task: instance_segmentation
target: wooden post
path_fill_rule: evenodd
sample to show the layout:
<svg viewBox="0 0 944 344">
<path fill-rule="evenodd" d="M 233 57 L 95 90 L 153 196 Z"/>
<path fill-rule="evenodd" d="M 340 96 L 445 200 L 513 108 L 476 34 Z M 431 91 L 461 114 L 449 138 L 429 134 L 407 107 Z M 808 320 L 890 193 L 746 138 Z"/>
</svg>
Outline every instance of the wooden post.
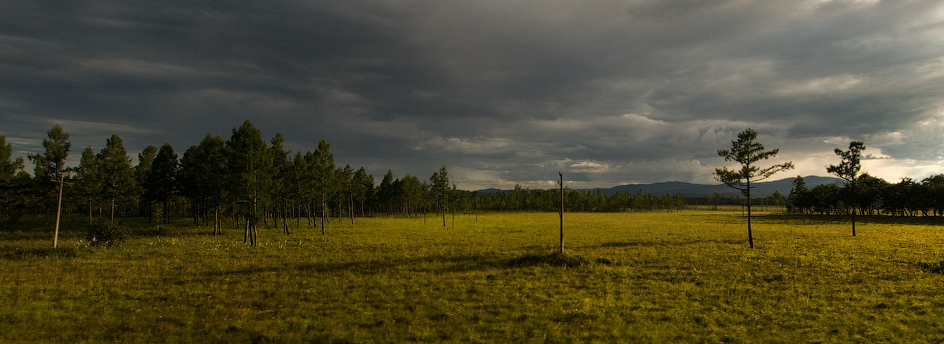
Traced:
<svg viewBox="0 0 944 344">
<path fill-rule="evenodd" d="M 560 187 L 560 191 L 561 199 L 559 216 L 560 218 L 560 244 L 559 246 L 560 254 L 563 254 L 564 246 L 564 229 L 563 222 L 564 202 L 563 179 L 562 174 L 563 173 L 559 172 L 559 179 L 558 183 Z"/>
<path fill-rule="evenodd" d="M 54 233 L 54 238 L 53 245 L 55 249 L 57 246 L 57 242 L 60 220 L 61 210 L 62 196 L 64 181 L 64 179 L 68 172 L 62 171 L 58 172 L 59 180 L 55 182 L 59 183 L 59 190 L 57 212 L 56 221 Z"/>
</svg>

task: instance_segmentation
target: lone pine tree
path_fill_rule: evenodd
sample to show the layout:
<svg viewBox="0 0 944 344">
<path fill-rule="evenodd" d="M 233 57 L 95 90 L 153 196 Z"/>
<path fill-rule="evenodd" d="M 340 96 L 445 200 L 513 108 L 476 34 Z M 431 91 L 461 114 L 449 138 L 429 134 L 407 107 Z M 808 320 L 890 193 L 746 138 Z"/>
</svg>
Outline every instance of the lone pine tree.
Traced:
<svg viewBox="0 0 944 344">
<path fill-rule="evenodd" d="M 749 128 L 738 134 L 738 139 L 732 142 L 731 149 L 718 150 L 718 154 L 726 161 L 735 161 L 741 165 L 740 170 L 730 170 L 726 167 L 716 168 L 714 176 L 716 180 L 742 192 L 747 197 L 748 231 L 749 247 L 754 248 L 751 223 L 751 184 L 768 178 L 776 173 L 794 168 L 792 162 L 783 163 L 764 168 L 756 166 L 758 162 L 772 158 L 778 154 L 779 148 L 767 151 L 761 143 L 756 142 L 757 136 L 756 132 Z"/>
<path fill-rule="evenodd" d="M 857 205 L 857 183 L 861 169 L 861 163 L 860 161 L 861 153 L 865 148 L 864 143 L 860 141 L 852 141 L 849 145 L 849 149 L 845 152 L 838 148 L 834 150 L 835 154 L 841 157 L 843 161 L 838 165 L 831 165 L 827 167 L 827 172 L 835 175 L 847 181 L 852 191 L 852 202 L 851 206 L 852 212 L 852 236 L 856 236 L 855 221 L 855 217 Z"/>
</svg>

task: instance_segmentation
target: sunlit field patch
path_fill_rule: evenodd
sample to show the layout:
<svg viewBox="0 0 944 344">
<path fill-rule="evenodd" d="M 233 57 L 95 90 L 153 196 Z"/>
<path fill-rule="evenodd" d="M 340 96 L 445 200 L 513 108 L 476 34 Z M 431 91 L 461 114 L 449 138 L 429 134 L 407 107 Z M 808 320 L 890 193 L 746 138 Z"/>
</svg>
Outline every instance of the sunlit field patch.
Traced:
<svg viewBox="0 0 944 344">
<path fill-rule="evenodd" d="M 240 230 L 227 229 L 223 236 L 210 236 L 210 229 L 190 228 L 185 220 L 168 227 L 130 223 L 137 234 L 115 248 L 88 247 L 78 222 L 60 238 L 60 249 L 51 249 L 50 230 L 6 229 L 0 232 L 0 329 L 0 342 L 302 342 L 746 342 L 939 342 L 944 339 L 944 277 L 939 268 L 944 257 L 944 228 L 935 221 L 891 221 L 886 218 L 860 219 L 855 238 L 843 218 L 794 217 L 761 212 L 754 220 L 755 249 L 747 248 L 746 221 L 739 211 L 702 211 L 602 214 L 565 214 L 565 256 L 556 255 L 560 229 L 556 213 L 505 213 L 461 214 L 443 228 L 441 219 L 388 217 L 333 220 L 323 237 L 319 229 L 301 228 L 288 237 L 275 227 L 259 229 L 260 247 L 244 245 Z"/>
</svg>

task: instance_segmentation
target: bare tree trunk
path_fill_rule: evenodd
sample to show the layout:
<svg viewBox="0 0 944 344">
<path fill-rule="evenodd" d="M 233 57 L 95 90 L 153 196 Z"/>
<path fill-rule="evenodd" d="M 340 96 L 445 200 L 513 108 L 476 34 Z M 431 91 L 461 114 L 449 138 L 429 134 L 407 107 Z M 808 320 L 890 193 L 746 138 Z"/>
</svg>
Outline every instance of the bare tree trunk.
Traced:
<svg viewBox="0 0 944 344">
<path fill-rule="evenodd" d="M 747 206 L 748 228 L 748 232 L 749 244 L 750 248 L 754 248 L 754 244 L 752 236 L 751 219 L 751 207 L 752 203 L 751 198 L 750 181 L 748 178 L 747 183 Z"/>
<path fill-rule="evenodd" d="M 165 225 L 169 224 L 169 200 L 165 199 L 163 203 L 163 222 Z"/>
<path fill-rule="evenodd" d="M 258 246 L 258 235 L 257 224 L 253 223 L 251 231 L 251 246 Z"/>
<path fill-rule="evenodd" d="M 250 230 L 250 226 L 249 222 L 251 222 L 247 220 L 245 223 L 244 240 L 244 244 L 249 242 Z"/>
<path fill-rule="evenodd" d="M 324 200 L 322 202 L 321 222 L 321 229 L 322 235 L 325 235 L 325 225 L 327 206 Z"/>
</svg>

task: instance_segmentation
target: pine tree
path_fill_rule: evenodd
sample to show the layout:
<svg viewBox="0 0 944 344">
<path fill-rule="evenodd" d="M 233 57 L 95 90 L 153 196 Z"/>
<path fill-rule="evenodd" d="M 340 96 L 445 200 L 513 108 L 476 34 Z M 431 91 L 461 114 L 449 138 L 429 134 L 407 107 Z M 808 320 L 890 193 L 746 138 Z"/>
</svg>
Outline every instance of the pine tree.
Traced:
<svg viewBox="0 0 944 344">
<path fill-rule="evenodd" d="M 115 212 L 118 204 L 135 195 L 137 186 L 131 164 L 131 159 L 123 145 L 121 138 L 117 135 L 113 135 L 106 141 L 106 145 L 97 156 L 98 170 L 100 174 L 102 183 L 101 188 L 102 199 L 111 201 L 110 221 L 114 224 L 115 218 Z"/>
<path fill-rule="evenodd" d="M 443 166 L 438 172 L 434 172 L 430 179 L 432 192 L 437 202 L 440 214 L 442 214 L 443 226 L 446 227 L 446 221 L 445 217 L 447 212 L 449 188 L 449 181 L 446 166 Z"/>
<path fill-rule="evenodd" d="M 161 203 L 162 207 L 163 223 L 168 225 L 169 221 L 169 208 L 168 204 L 171 198 L 177 192 L 178 157 L 169 143 L 165 143 L 156 154 L 151 165 L 151 168 L 147 175 L 147 189 L 148 199 L 152 199 Z"/>
<path fill-rule="evenodd" d="M 367 173 L 365 168 L 362 165 L 354 174 L 352 178 L 354 186 L 354 199 L 360 206 L 360 210 L 361 216 L 365 216 L 365 205 L 372 199 L 374 191 L 374 177 Z"/>
<path fill-rule="evenodd" d="M 64 131 L 62 127 L 57 124 L 52 127 L 47 133 L 47 138 L 43 139 L 44 154 L 29 154 L 28 157 L 34 164 L 34 181 L 37 193 L 39 197 L 41 205 L 47 209 L 54 208 L 57 196 L 57 183 L 60 179 L 58 174 L 67 170 L 65 165 L 71 145 L 69 139 L 70 135 Z"/>
<path fill-rule="evenodd" d="M 313 155 L 314 161 L 311 162 L 311 168 L 313 168 L 315 180 L 315 189 L 320 193 L 321 211 L 321 224 L 322 234 L 325 235 L 325 223 L 328 219 L 328 207 L 327 202 L 337 190 L 335 174 L 335 165 L 333 155 L 330 151 L 330 146 L 324 139 L 319 142 L 318 148 Z"/>
<path fill-rule="evenodd" d="M 134 168 L 135 179 L 139 186 L 143 191 L 139 206 L 141 214 L 148 217 L 148 223 L 152 222 L 152 204 L 154 200 L 152 196 L 149 192 L 150 188 L 148 184 L 148 174 L 150 173 L 151 167 L 158 150 L 154 145 L 147 145 L 138 156 L 138 163 Z"/>
<path fill-rule="evenodd" d="M 57 124 L 52 127 L 47 133 L 47 138 L 43 140 L 44 153 L 42 155 L 34 154 L 29 154 L 28 157 L 35 165 L 34 175 L 38 181 L 50 181 L 58 179 L 58 173 L 65 170 L 65 164 L 71 145 L 69 141 L 70 135 L 63 130 L 61 126 Z"/>
<path fill-rule="evenodd" d="M 240 128 L 234 129 L 230 140 L 226 142 L 228 176 L 230 177 L 230 190 L 236 203 L 242 210 L 243 216 L 247 219 L 244 236 L 244 242 L 248 242 L 252 246 L 257 246 L 257 236 L 258 208 L 260 203 L 264 203 L 267 188 L 270 179 L 271 161 L 265 140 L 262 137 L 261 132 L 247 119 Z"/>
<path fill-rule="evenodd" d="M 212 209 L 214 216 L 214 234 L 222 234 L 222 226 L 221 215 L 227 192 L 227 159 L 225 149 L 225 140 L 219 135 L 206 135 L 199 145 L 190 147 L 180 160 L 179 183 L 183 193 L 189 197 L 194 208 L 194 222 L 198 225 L 198 216 L 203 215 L 205 218 Z"/>
<path fill-rule="evenodd" d="M 0 219 L 8 216 L 13 203 L 13 181 L 18 170 L 21 170 L 24 166 L 23 159 L 20 157 L 12 160 L 12 144 L 7 144 L 5 136 L 0 135 Z"/>
<path fill-rule="evenodd" d="M 292 187 L 291 174 L 292 176 L 292 164 L 288 157 L 289 153 L 283 149 L 284 138 L 281 133 L 277 133 L 271 140 L 270 150 L 272 165 L 272 185 L 270 195 L 271 200 L 273 200 L 273 217 L 276 227 L 278 227 L 278 220 L 281 216 L 282 222 L 283 234 L 290 235 L 287 222 L 288 202 Z"/>
<path fill-rule="evenodd" d="M 89 223 L 91 225 L 93 221 L 93 211 L 95 203 L 99 201 L 103 182 L 99 164 L 98 157 L 91 147 L 86 147 L 82 154 L 76 177 L 75 190 L 84 203 L 87 204 Z"/>
<path fill-rule="evenodd" d="M 749 128 L 738 134 L 738 140 L 732 142 L 732 149 L 718 150 L 718 155 L 723 157 L 725 161 L 737 161 L 741 166 L 740 170 L 730 170 L 725 167 L 715 169 L 715 178 L 719 181 L 742 192 L 747 197 L 748 223 L 748 236 L 750 247 L 754 248 L 751 224 L 751 183 L 766 179 L 776 173 L 794 168 L 792 162 L 788 162 L 761 169 L 754 164 L 759 162 L 774 157 L 778 154 L 779 149 L 766 151 L 763 145 L 756 141 L 757 133 Z"/>
<path fill-rule="evenodd" d="M 857 204 L 857 192 L 856 188 L 861 166 L 860 159 L 861 153 L 865 148 L 864 143 L 860 141 L 853 141 L 849 144 L 849 148 L 846 152 L 838 148 L 834 150 L 835 154 L 843 158 L 839 165 L 831 165 L 827 167 L 827 172 L 835 175 L 842 179 L 846 180 L 852 191 L 852 202 L 851 206 L 852 212 L 852 236 L 856 236 L 855 223 L 855 219 Z"/>
</svg>

